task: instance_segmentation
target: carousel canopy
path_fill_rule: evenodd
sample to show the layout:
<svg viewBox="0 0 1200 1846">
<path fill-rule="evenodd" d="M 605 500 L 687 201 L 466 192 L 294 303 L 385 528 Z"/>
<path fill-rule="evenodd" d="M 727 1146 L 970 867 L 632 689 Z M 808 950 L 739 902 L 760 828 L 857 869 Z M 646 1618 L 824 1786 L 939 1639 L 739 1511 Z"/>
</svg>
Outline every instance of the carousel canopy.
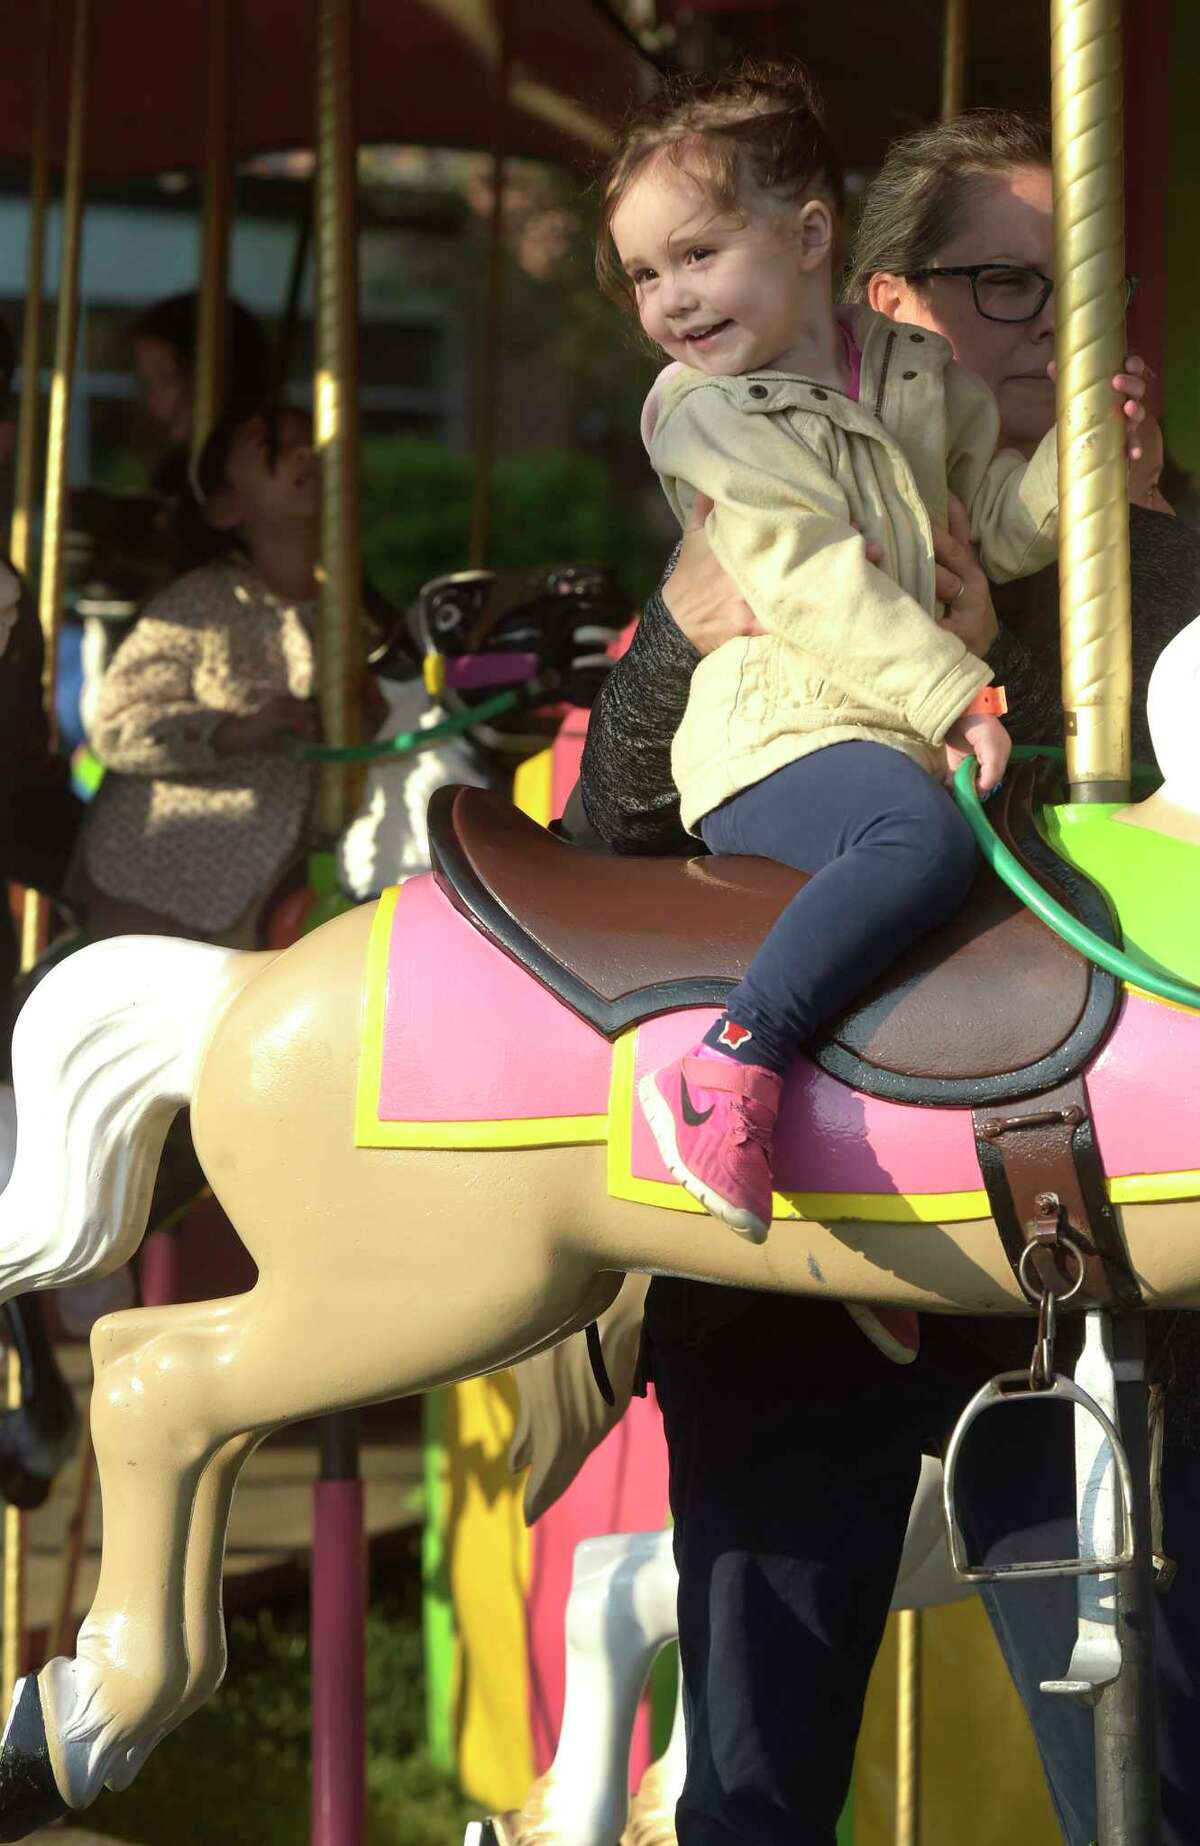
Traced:
<svg viewBox="0 0 1200 1846">
<path fill-rule="evenodd" d="M 595 157 L 628 105 L 652 80 L 653 71 L 629 36 L 597 0 L 358 0 L 359 141 L 490 149 L 496 138 L 502 7 L 507 16 L 511 103 L 503 127 L 508 152 L 575 162 Z M 91 0 L 86 163 L 88 175 L 110 177 L 197 166 L 204 152 L 207 0 Z M 314 9 L 310 0 L 233 0 L 232 140 L 236 156 L 311 144 L 314 130 Z M 0 11 L 0 158 L 26 159 L 32 142 L 37 31 L 50 0 L 11 0 Z M 58 0 L 55 52 L 54 146 L 60 158 L 65 136 L 70 0 Z"/>
</svg>

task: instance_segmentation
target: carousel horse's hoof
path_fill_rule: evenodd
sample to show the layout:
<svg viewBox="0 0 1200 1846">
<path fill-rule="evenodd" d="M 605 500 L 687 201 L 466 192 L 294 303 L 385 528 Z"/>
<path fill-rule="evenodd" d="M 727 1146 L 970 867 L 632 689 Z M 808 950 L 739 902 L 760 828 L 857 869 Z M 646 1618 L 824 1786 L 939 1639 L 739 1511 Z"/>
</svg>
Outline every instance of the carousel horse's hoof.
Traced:
<svg viewBox="0 0 1200 1846">
<path fill-rule="evenodd" d="M 9 1718 L 0 1747 L 0 1841 L 17 1841 L 67 1815 L 70 1810 L 57 1789 L 51 1766 L 37 1677 L 32 1674 L 18 1681 Z"/>
<path fill-rule="evenodd" d="M 631 1807 L 629 1822 L 620 1846 L 676 1846 L 675 1810 L 680 1790 L 668 1762 L 663 1758 L 651 1763 L 645 1771 Z"/>
<path fill-rule="evenodd" d="M 0 1495 L 9 1504 L 27 1512 L 41 1506 L 48 1497 L 54 1479 L 78 1446 L 80 1419 L 73 1401 L 68 1395 L 50 1404 L 31 1402 L 0 1414 Z"/>
<path fill-rule="evenodd" d="M 469 1824 L 464 1835 L 464 1846 L 517 1846 L 516 1824 L 518 1817 L 515 1812 L 502 1816 L 490 1817 L 482 1821 Z"/>
</svg>

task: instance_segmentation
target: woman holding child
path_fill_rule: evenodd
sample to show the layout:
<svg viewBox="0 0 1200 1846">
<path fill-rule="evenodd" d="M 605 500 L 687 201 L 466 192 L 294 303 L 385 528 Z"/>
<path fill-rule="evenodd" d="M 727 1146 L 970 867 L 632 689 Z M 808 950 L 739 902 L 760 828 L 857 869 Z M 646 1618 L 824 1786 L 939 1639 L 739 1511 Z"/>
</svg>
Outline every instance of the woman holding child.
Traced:
<svg viewBox="0 0 1200 1846">
<path fill-rule="evenodd" d="M 656 386 L 645 422 L 652 459 L 680 516 L 714 502 L 703 536 L 695 520 L 679 571 L 653 603 L 595 711 L 580 790 L 591 827 L 615 850 L 673 850 L 683 822 L 715 849 L 763 852 L 813 872 L 808 906 L 784 916 L 706 1043 L 644 1090 L 643 1107 L 677 1176 L 738 1230 L 765 1233 L 773 1111 L 783 1065 L 808 1032 L 961 898 L 971 861 L 937 777 L 943 751 L 977 750 L 985 784 L 1001 774 L 1009 742 L 988 687 L 1004 679 L 1015 734 L 1048 738 L 1058 709 L 1055 648 L 1023 583 L 1001 629 L 966 537 L 978 539 L 995 574 L 1017 579 L 1054 557 L 1052 234 L 1048 145 L 1040 130 L 993 113 L 922 133 L 894 149 L 866 205 L 850 290 L 859 310 L 834 317 L 828 292 L 840 191 L 819 115 L 803 77 L 772 68 L 665 94 L 641 118 L 610 183 L 601 271 L 620 260 L 645 330 L 686 367 Z M 667 1422 L 690 1763 L 677 1823 L 681 1846 L 830 1844 L 846 1791 L 867 1676 L 882 1632 L 922 1449 L 942 1442 L 962 1401 L 997 1366 L 1010 1329 L 928 1318 L 921 1328 L 867 1315 L 865 1346 L 839 1308 L 658 1280 L 647 1299 L 647 1357 Z M 1016 1456 L 994 1450 L 968 1483 L 971 1535 L 982 1545 L 1016 1522 L 1041 1535 L 1070 1516 L 1069 1442 Z M 1066 1837 L 1081 1846 L 1093 1836 L 1087 1714 L 1059 1703 L 1034 1715 Z M 1187 1747 L 1191 1610 L 1183 1597 L 1165 1687 L 1167 1840 L 1194 1838 Z M 1013 1621 L 1007 1638 L 1022 1689 L 1061 1669 L 1070 1647 L 1070 1612 L 1036 1590 L 1036 1623 Z M 1186 602 L 1156 624 L 1135 609 L 1135 718 L 1158 646 L 1195 612 Z M 1131 363 L 1113 385 L 1134 429 L 1140 419 L 1141 368 Z"/>
</svg>

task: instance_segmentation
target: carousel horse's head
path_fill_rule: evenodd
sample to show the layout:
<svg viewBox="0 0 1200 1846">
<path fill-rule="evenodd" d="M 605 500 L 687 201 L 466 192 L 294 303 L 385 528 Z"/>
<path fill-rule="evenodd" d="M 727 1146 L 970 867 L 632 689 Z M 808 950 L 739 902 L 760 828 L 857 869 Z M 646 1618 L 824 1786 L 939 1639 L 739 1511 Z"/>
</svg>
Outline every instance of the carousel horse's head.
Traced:
<svg viewBox="0 0 1200 1846">
<path fill-rule="evenodd" d="M 1174 807 L 1200 817 L 1200 753 L 1195 740 L 1196 713 L 1200 702 L 1200 617 L 1196 618 L 1165 647 L 1151 674 L 1147 696 L 1147 717 L 1155 754 L 1164 778 L 1161 796 Z"/>
<path fill-rule="evenodd" d="M 437 578 L 422 587 L 413 618 L 417 643 L 426 661 L 426 683 L 448 713 L 468 711 L 504 689 L 538 688 L 532 702 L 492 724 L 481 724 L 471 735 L 486 748 L 513 757 L 543 746 L 558 728 L 564 705 L 591 707 L 613 662 L 608 651 L 630 619 L 630 606 L 610 569 L 571 566 L 528 572 L 461 571 Z"/>
</svg>

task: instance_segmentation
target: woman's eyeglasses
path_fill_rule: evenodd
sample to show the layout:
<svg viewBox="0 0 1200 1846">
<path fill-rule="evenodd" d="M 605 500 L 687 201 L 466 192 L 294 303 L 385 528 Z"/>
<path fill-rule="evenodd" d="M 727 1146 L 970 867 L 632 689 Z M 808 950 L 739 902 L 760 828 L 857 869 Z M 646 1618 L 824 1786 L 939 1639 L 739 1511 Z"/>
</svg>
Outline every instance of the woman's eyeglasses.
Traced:
<svg viewBox="0 0 1200 1846">
<path fill-rule="evenodd" d="M 1033 320 L 1044 308 L 1054 289 L 1055 281 L 1033 268 L 1003 263 L 928 268 L 904 273 L 909 281 L 916 281 L 939 277 L 956 277 L 969 279 L 975 309 L 982 317 L 993 321 L 1015 323 Z M 1137 286 L 1137 277 L 1127 275 L 1124 279 L 1126 311 L 1132 302 Z"/>
</svg>

